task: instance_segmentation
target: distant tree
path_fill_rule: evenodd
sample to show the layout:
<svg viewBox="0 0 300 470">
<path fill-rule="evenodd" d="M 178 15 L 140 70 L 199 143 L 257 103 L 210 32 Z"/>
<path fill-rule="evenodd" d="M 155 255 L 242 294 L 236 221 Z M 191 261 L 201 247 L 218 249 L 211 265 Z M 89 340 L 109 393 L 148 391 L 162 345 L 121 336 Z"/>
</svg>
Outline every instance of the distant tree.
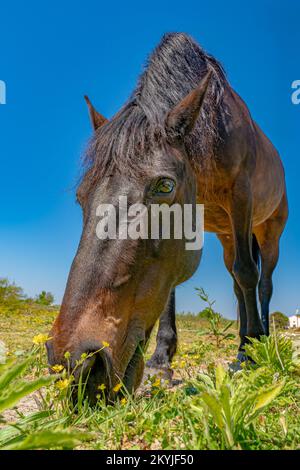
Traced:
<svg viewBox="0 0 300 470">
<path fill-rule="evenodd" d="M 13 305 L 20 302 L 25 301 L 23 300 L 27 297 L 24 295 L 23 289 L 15 284 L 16 283 L 12 283 L 6 278 L 0 278 L 0 304 L 4 305 L 5 306 Z"/>
<path fill-rule="evenodd" d="M 279 328 L 284 328 L 288 326 L 289 324 L 289 320 L 287 316 L 281 312 L 277 311 L 275 312 L 273 312 L 270 316 L 270 323 L 271 327 L 273 324 L 273 320 L 275 323 L 275 327 L 281 329 Z"/>
<path fill-rule="evenodd" d="M 54 297 L 52 293 L 44 291 L 43 291 L 36 297 L 35 302 L 41 305 L 48 306 L 50 306 L 54 301 Z"/>
</svg>

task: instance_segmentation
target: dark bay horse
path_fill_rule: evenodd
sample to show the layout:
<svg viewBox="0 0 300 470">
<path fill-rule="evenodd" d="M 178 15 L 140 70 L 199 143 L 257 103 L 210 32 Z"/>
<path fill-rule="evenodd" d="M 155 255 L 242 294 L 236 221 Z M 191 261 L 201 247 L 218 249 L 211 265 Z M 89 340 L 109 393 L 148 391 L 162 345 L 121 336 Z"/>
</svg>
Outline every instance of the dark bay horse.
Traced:
<svg viewBox="0 0 300 470">
<path fill-rule="evenodd" d="M 51 340 L 47 343 L 49 363 L 64 363 L 64 352 L 69 351 L 74 362 L 83 353 L 99 351 L 103 341 L 110 343 L 88 362 L 88 393 L 92 400 L 98 385 L 104 382 L 110 395 L 115 384 L 121 380 L 130 391 L 140 384 L 143 370 L 143 358 L 140 350 L 145 345 L 156 322 L 160 318 L 156 350 L 150 361 L 151 366 L 168 367 L 176 348 L 175 303 L 174 287 L 190 278 L 200 262 L 201 250 L 189 251 L 184 248 L 184 240 L 173 239 L 167 240 L 99 240 L 96 236 L 96 209 L 99 204 L 109 202 L 116 205 L 119 195 L 127 195 L 129 204 L 150 202 L 188 204 L 202 203 L 205 207 L 205 230 L 216 233 L 223 247 L 225 264 L 232 277 L 238 302 L 240 325 L 240 340 L 239 357 L 243 360 L 243 347 L 247 338 L 269 333 L 268 315 L 272 289 L 272 274 L 278 260 L 279 241 L 288 215 L 284 170 L 277 151 L 252 118 L 245 104 L 229 84 L 221 65 L 186 34 L 166 34 L 152 54 L 135 90 L 128 101 L 110 121 L 96 111 L 87 99 L 95 132 L 87 150 L 85 173 L 77 192 L 77 198 L 83 210 L 83 231 L 78 250 L 72 265 L 60 312 L 51 331 Z M 260 317 L 257 300 L 257 288 L 261 309 Z"/>
</svg>

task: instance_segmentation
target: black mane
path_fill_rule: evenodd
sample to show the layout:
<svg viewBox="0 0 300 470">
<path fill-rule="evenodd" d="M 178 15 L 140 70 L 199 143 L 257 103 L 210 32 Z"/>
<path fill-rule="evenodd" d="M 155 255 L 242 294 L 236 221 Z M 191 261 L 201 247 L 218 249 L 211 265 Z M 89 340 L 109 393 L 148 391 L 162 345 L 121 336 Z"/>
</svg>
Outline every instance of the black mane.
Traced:
<svg viewBox="0 0 300 470">
<path fill-rule="evenodd" d="M 85 168 L 93 168 L 89 176 L 94 180 L 118 169 L 123 172 L 127 171 L 134 176 L 143 168 L 151 163 L 151 147 L 156 146 L 165 139 L 164 119 L 169 110 L 188 94 L 192 89 L 196 87 L 209 70 L 213 72 L 209 88 L 194 132 L 187 140 L 187 149 L 192 159 L 198 158 L 199 162 L 206 160 L 212 153 L 212 149 L 218 136 L 218 120 L 224 113 L 222 100 L 225 86 L 227 82 L 224 70 L 217 60 L 208 54 L 188 35 L 181 33 L 169 33 L 164 36 L 160 43 L 152 53 L 134 91 L 128 101 L 110 121 L 97 130 L 90 142 L 85 158 Z"/>
</svg>

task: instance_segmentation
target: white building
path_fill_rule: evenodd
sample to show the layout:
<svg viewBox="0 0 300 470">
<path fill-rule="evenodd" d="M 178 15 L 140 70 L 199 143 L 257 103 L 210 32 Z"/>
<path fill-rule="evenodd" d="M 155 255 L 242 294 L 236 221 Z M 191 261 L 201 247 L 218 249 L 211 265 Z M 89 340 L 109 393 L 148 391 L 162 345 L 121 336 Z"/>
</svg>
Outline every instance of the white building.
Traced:
<svg viewBox="0 0 300 470">
<path fill-rule="evenodd" d="M 292 328 L 300 328 L 300 315 L 298 314 L 296 314 L 289 317 L 289 327 Z"/>
</svg>

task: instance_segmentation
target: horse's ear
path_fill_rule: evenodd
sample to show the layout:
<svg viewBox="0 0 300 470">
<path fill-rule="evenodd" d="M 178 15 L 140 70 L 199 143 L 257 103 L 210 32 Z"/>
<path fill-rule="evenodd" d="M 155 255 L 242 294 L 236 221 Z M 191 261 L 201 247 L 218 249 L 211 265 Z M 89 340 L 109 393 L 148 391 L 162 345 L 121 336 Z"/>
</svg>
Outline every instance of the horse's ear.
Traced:
<svg viewBox="0 0 300 470">
<path fill-rule="evenodd" d="M 86 102 L 88 106 L 91 122 L 94 130 L 96 130 L 108 121 L 106 118 L 96 111 L 88 97 L 88 96 L 85 95 L 84 97 Z"/>
<path fill-rule="evenodd" d="M 192 131 L 199 115 L 200 110 L 206 94 L 212 73 L 210 70 L 194 90 L 193 90 L 174 107 L 167 115 L 165 123 L 165 127 L 167 135 L 170 140 L 175 140 L 182 139 Z"/>
</svg>

